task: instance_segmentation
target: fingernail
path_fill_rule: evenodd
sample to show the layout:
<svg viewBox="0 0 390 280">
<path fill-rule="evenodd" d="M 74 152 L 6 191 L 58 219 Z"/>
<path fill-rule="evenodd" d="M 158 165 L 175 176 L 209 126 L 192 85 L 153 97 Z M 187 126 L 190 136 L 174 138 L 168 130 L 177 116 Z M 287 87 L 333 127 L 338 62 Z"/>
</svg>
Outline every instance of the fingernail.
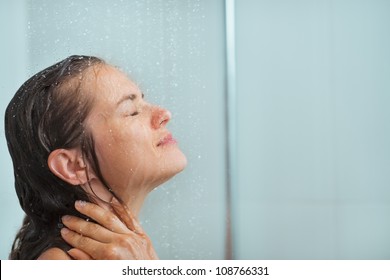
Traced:
<svg viewBox="0 0 390 280">
<path fill-rule="evenodd" d="M 68 230 L 70 229 L 64 228 L 61 229 L 61 234 L 67 235 L 65 234 L 67 234 L 71 231 Z"/>
<path fill-rule="evenodd" d="M 68 215 L 66 215 L 62 217 L 62 221 L 66 221 L 70 220 L 71 217 Z"/>
<path fill-rule="evenodd" d="M 83 207 L 86 205 L 86 201 L 78 200 L 75 202 L 75 206 L 78 207 L 82 208 Z"/>
</svg>

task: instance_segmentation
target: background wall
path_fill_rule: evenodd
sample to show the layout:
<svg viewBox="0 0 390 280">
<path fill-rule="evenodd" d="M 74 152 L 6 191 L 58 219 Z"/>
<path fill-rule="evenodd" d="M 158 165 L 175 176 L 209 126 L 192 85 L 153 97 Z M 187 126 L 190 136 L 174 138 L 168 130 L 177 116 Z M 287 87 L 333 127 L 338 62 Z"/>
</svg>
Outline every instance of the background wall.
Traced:
<svg viewBox="0 0 390 280">
<path fill-rule="evenodd" d="M 390 123 L 390 81 L 390 29 L 390 2 L 382 0 L 257 0 L 237 0 L 235 5 L 237 108 L 237 185 L 233 186 L 233 241 L 234 257 L 238 259 L 390 259 Z M 225 138 L 225 48 L 224 1 L 189 0 L 69 1 L 28 0 L 4 1 L 0 2 L 1 37 L 6 38 L 1 45 L 0 84 L 0 108 L 2 112 L 19 86 L 32 74 L 72 54 L 89 54 L 99 56 L 119 66 L 138 82 L 149 100 L 169 108 L 173 114 L 170 127 L 188 158 L 189 164 L 186 170 L 151 194 L 142 212 L 142 221 L 161 259 L 223 259 L 225 251 L 226 161 Z M 14 193 L 12 167 L 4 137 L 0 137 L 0 161 L 3 178 L 0 190 L 0 259 L 6 259 L 14 236 L 21 222 L 22 214 Z M 0 129 L 4 135 L 3 120 Z"/>
<path fill-rule="evenodd" d="M 291 1 L 287 0 L 245 0 L 236 2 L 237 87 L 238 103 L 238 195 L 235 205 L 236 257 L 248 259 L 390 259 L 390 254 L 390 84 L 389 80 L 390 74 L 390 1 L 308 0 Z"/>
<path fill-rule="evenodd" d="M 7 105 L 16 91 L 27 78 L 27 58 L 28 60 L 26 31 L 27 21 L 27 13 L 25 3 L 21 1 L 0 1 L 0 34 L 2 41 L 0 55 L 0 75 L 1 79 L 0 86 L 0 110 L 1 114 L 0 129 L 1 134 L 0 141 L 0 164 L 1 174 L 0 197 L 0 220 L 1 224 L 0 233 L 0 259 L 7 259 L 12 242 L 18 228 L 20 227 L 22 219 L 22 212 L 19 205 L 14 188 L 13 171 L 12 163 L 5 140 L 4 125 L 4 113 Z"/>
</svg>

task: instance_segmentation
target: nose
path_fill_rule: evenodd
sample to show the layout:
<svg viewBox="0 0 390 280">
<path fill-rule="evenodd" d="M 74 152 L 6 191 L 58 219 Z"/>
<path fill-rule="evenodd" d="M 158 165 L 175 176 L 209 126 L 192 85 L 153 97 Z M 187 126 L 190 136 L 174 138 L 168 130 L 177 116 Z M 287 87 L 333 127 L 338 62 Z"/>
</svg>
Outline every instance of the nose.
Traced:
<svg viewBox="0 0 390 280">
<path fill-rule="evenodd" d="M 171 117 L 171 113 L 167 110 L 163 108 L 156 106 L 152 109 L 152 117 L 151 122 L 152 126 L 154 129 L 158 129 L 161 127 L 163 127 L 170 121 Z"/>
</svg>

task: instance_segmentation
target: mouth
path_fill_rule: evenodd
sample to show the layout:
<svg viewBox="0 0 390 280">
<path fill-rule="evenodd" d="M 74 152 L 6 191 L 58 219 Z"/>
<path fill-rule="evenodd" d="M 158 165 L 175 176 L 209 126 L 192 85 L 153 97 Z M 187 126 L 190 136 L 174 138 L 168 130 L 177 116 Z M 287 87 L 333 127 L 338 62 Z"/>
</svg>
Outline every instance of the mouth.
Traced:
<svg viewBox="0 0 390 280">
<path fill-rule="evenodd" d="M 175 144 L 178 142 L 173 138 L 171 133 L 170 133 L 166 135 L 162 138 L 160 138 L 159 143 L 158 141 L 157 147 L 162 146 L 173 144 Z"/>
</svg>

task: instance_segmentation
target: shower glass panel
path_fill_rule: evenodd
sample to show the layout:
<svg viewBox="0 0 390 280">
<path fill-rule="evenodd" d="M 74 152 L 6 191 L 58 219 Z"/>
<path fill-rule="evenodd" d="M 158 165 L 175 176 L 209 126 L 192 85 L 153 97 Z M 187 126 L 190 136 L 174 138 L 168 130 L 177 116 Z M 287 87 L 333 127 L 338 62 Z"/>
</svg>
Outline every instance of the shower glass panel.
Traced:
<svg viewBox="0 0 390 280">
<path fill-rule="evenodd" d="M 188 167 L 175 178 L 152 192 L 145 204 L 140 217 L 146 232 L 150 235 L 160 259 L 220 259 L 224 258 L 225 232 L 225 168 L 224 127 L 224 18 L 223 1 L 188 0 L 104 1 L 87 0 L 74 1 L 26 0 L 22 1 L 1 1 L 2 35 L 7 38 L 2 45 L 5 64 L 0 65 L 2 77 L 11 80 L 2 88 L 1 101 L 2 112 L 17 89 L 32 74 L 72 54 L 82 54 L 98 56 L 126 71 L 139 85 L 144 92 L 146 100 L 168 108 L 173 114 L 169 127 L 188 159 Z M 1 192 L 2 221 L 1 258 L 6 260 L 15 234 L 22 221 L 22 214 L 14 192 L 12 166 L 3 136 L 1 144 L 3 175 L 7 178 L 3 182 Z M 10 25 L 14 28 L 8 31 L 5 27 Z"/>
</svg>

